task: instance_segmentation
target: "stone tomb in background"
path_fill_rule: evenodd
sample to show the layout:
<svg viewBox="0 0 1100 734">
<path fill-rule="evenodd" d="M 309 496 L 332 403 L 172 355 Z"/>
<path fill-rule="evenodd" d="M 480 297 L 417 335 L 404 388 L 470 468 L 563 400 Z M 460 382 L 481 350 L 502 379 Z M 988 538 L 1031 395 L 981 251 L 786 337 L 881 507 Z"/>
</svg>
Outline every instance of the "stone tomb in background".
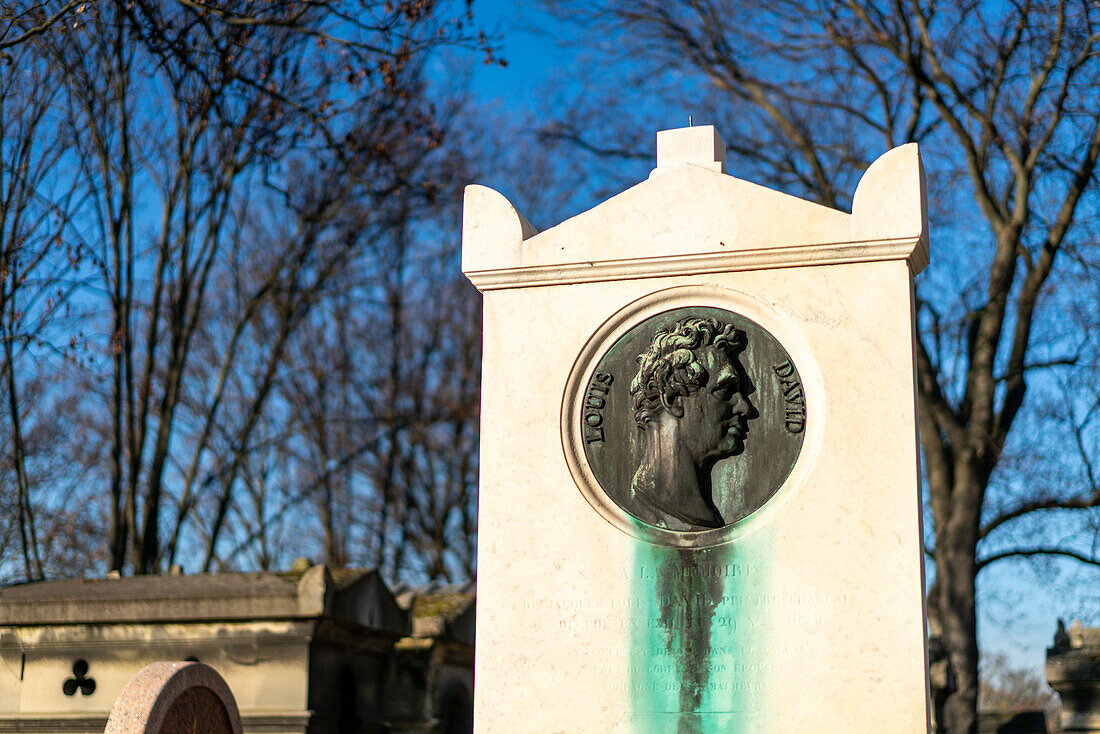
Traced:
<svg viewBox="0 0 1100 734">
<path fill-rule="evenodd" d="M 914 145 L 891 150 L 869 167 L 856 192 L 851 216 L 725 175 L 725 147 L 711 126 L 658 132 L 657 167 L 646 181 L 547 231 L 539 232 L 501 195 L 480 185 L 466 188 L 462 269 L 485 296 L 475 720 L 477 732 L 927 732 L 928 718 L 914 373 L 912 277 L 928 263 L 923 173 Z"/>
<path fill-rule="evenodd" d="M 1100 628 L 1086 628 L 1077 620 L 1067 631 L 1060 619 L 1053 646 L 1047 650 L 1045 671 L 1047 682 L 1059 695 L 1061 702 L 1061 732 L 1080 734 L 1100 734 Z"/>
<path fill-rule="evenodd" d="M 0 732 L 102 734 L 115 700 L 138 671 L 154 661 L 198 660 L 214 668 L 227 684 L 240 709 L 244 733 L 286 734 L 333 731 L 469 732 L 472 725 L 471 707 L 474 620 L 473 585 L 387 588 L 376 570 L 327 568 L 301 559 L 288 571 L 74 579 L 23 584 L 0 589 Z"/>
</svg>

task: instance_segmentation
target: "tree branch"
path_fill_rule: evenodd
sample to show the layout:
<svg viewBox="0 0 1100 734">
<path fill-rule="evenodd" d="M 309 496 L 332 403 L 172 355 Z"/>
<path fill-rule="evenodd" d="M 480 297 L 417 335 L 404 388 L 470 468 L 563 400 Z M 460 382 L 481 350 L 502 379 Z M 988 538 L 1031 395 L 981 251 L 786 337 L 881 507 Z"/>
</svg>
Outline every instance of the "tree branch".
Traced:
<svg viewBox="0 0 1100 734">
<path fill-rule="evenodd" d="M 1068 549 L 1037 547 L 1030 548 L 1019 548 L 998 553 L 977 561 L 977 568 L 979 572 L 986 567 L 996 562 L 1010 558 L 1042 556 L 1052 556 L 1069 558 L 1089 565 L 1100 566 L 1100 558 L 1088 555 Z"/>
<path fill-rule="evenodd" d="M 1090 490 L 1091 493 L 1069 498 L 1046 497 L 1026 502 L 997 516 L 983 525 L 979 532 L 979 539 L 985 538 L 997 528 L 1009 522 L 1036 512 L 1055 510 L 1076 510 L 1100 507 L 1100 487 Z"/>
<path fill-rule="evenodd" d="M 8 40 L 4 40 L 0 36 L 0 58 L 10 64 L 13 63 L 13 58 L 8 54 L 3 52 L 3 49 L 10 48 L 25 42 L 47 31 L 74 9 L 87 4 L 84 0 L 69 0 L 53 15 L 43 20 L 39 24 L 28 29 L 15 38 Z M 11 28 L 16 22 L 12 21 L 7 28 Z M 32 11 L 28 10 L 22 14 L 25 15 Z M 41 7 L 44 3 L 36 7 Z"/>
</svg>

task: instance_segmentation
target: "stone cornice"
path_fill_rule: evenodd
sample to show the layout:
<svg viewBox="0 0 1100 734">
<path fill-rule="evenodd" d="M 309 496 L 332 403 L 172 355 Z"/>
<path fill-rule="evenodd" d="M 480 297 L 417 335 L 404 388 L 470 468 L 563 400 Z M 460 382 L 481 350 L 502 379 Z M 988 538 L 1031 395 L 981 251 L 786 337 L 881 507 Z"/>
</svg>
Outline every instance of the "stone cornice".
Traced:
<svg viewBox="0 0 1100 734">
<path fill-rule="evenodd" d="M 918 273 L 928 264 L 929 254 L 925 240 L 918 238 L 899 238 L 869 241 L 768 248 L 743 251 L 717 252 L 655 258 L 641 258 L 509 268 L 465 272 L 466 276 L 480 291 L 653 277 L 665 277 L 737 271 L 842 264 L 907 259 L 913 274 Z"/>
</svg>

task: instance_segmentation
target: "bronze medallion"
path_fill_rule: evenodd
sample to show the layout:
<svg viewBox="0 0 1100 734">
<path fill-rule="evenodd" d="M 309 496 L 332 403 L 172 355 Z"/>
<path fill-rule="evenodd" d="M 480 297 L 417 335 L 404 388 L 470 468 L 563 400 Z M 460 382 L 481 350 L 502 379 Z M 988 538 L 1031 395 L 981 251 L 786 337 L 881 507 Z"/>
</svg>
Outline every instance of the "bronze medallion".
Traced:
<svg viewBox="0 0 1100 734">
<path fill-rule="evenodd" d="M 621 509 L 643 524 L 670 531 L 701 532 L 730 526 L 750 516 L 772 498 L 790 475 L 803 443 L 807 411 L 802 381 L 790 355 L 769 332 L 748 318 L 723 308 L 697 306 L 671 309 L 652 316 L 633 326 L 602 355 L 584 388 L 582 407 L 576 416 L 587 462 L 602 491 Z"/>
</svg>

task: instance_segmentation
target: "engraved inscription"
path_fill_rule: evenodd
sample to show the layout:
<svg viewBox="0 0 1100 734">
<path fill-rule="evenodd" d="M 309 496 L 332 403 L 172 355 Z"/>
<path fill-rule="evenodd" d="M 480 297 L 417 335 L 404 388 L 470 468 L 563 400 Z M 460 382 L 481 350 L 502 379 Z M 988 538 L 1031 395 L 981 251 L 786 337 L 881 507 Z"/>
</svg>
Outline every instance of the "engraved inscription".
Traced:
<svg viewBox="0 0 1100 734">
<path fill-rule="evenodd" d="M 715 635 L 710 650 L 709 677 L 703 688 L 710 691 L 736 690 L 764 691 L 766 677 L 782 670 L 774 661 L 787 657 L 821 654 L 812 642 L 829 628 L 828 619 L 854 602 L 847 592 L 808 593 L 800 591 L 744 592 L 731 589 L 713 599 L 715 614 L 710 623 Z M 658 596 L 651 605 L 645 597 L 605 598 L 552 598 L 516 600 L 513 607 L 556 616 L 555 625 L 560 633 L 595 635 L 590 639 L 601 642 L 604 634 L 624 631 L 663 630 L 663 619 L 693 604 L 687 594 L 671 593 Z M 605 678 L 607 691 L 645 690 L 674 692 L 687 682 L 675 679 L 684 665 L 675 652 L 656 649 L 635 650 L 628 646 L 590 645 L 582 643 L 570 647 L 566 654 L 584 661 Z M 734 566 L 739 566 L 738 573 L 753 567 L 742 564 L 708 564 L 708 573 L 721 571 L 732 576 Z M 799 631 L 792 639 L 772 638 L 768 633 L 776 628 Z M 653 577 L 653 566 L 636 569 L 643 578 Z"/>
<path fill-rule="evenodd" d="M 658 578 L 667 577 L 670 573 L 675 578 L 687 579 L 692 578 L 732 578 L 749 576 L 755 571 L 750 564 L 732 563 L 725 564 L 703 564 L 670 568 L 658 566 L 639 566 L 637 578 Z"/>
<path fill-rule="evenodd" d="M 584 401 L 583 422 L 584 439 L 586 443 L 604 442 L 603 416 L 602 411 L 606 406 L 610 388 L 614 381 L 613 375 L 597 371 L 589 387 Z"/>
<path fill-rule="evenodd" d="M 788 360 L 774 367 L 774 372 L 779 378 L 785 402 L 784 413 L 785 418 L 784 425 L 788 432 L 794 434 L 800 433 L 804 430 L 806 414 L 804 393 L 801 383 L 798 379 L 792 363 Z"/>
</svg>

